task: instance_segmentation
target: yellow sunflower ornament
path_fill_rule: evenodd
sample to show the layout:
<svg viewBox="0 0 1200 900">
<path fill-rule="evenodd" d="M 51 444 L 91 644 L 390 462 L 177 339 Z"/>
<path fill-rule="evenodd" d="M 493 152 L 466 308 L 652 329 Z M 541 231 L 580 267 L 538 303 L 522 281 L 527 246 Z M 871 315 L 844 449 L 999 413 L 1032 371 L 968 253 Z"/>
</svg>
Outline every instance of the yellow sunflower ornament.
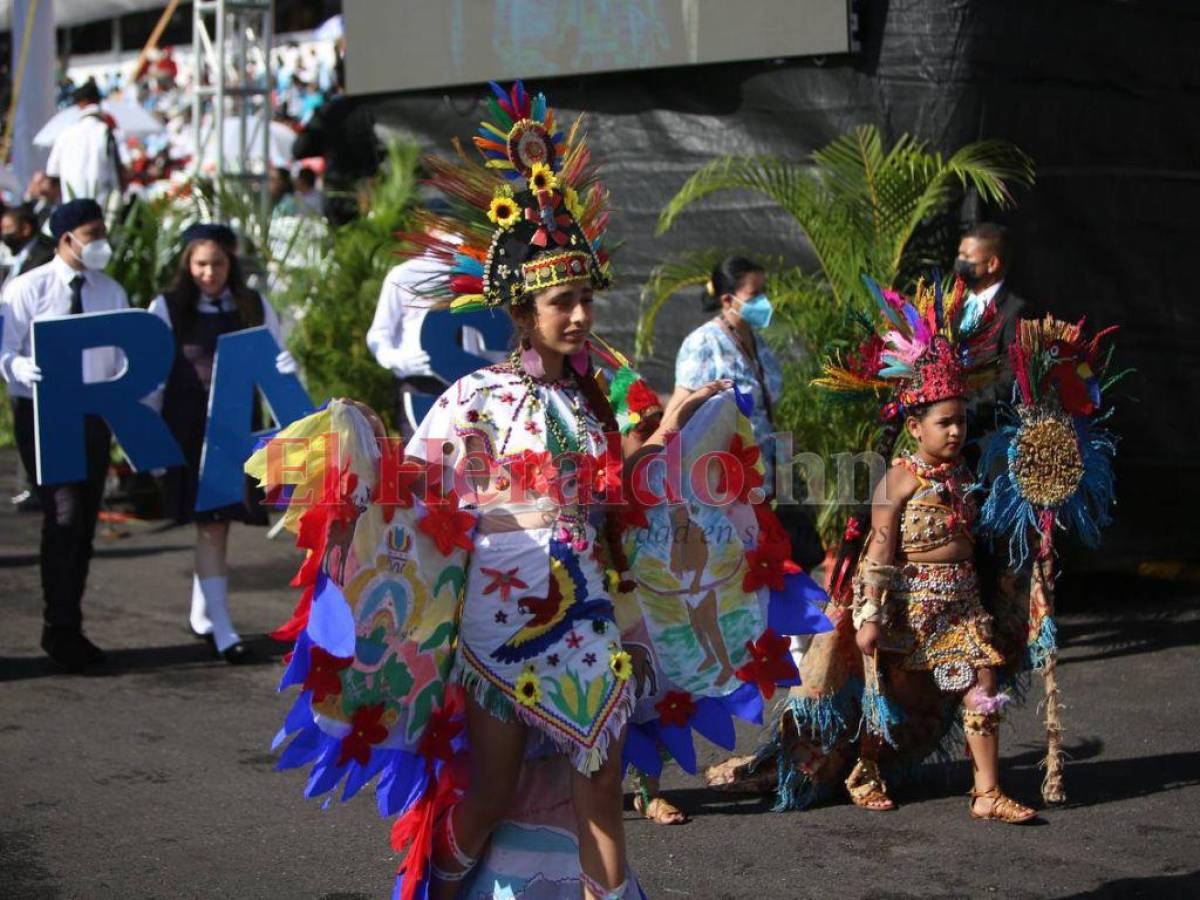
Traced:
<svg viewBox="0 0 1200 900">
<path fill-rule="evenodd" d="M 519 219 L 520 212 L 517 204 L 513 198 L 511 188 L 505 186 L 497 190 L 490 204 L 487 216 L 490 221 L 502 228 L 511 228 Z"/>
<path fill-rule="evenodd" d="M 530 190 L 535 192 L 556 190 L 559 186 L 558 180 L 550 166 L 544 163 L 534 163 L 531 169 L 528 182 Z"/>
<path fill-rule="evenodd" d="M 531 666 L 518 676 L 515 685 L 516 699 L 523 705 L 527 707 L 535 707 L 541 699 L 540 679 Z"/>
<path fill-rule="evenodd" d="M 632 661 L 629 653 L 623 650 L 617 650 L 611 654 L 609 664 L 611 670 L 616 678 L 620 681 L 625 681 L 630 677 L 632 670 Z"/>
</svg>

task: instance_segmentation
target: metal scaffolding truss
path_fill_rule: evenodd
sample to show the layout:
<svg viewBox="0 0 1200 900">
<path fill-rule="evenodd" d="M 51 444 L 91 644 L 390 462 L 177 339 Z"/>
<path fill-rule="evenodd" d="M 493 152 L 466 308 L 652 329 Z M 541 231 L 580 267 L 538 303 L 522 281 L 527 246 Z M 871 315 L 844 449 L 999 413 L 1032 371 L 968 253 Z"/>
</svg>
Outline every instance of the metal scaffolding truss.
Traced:
<svg viewBox="0 0 1200 900">
<path fill-rule="evenodd" d="M 192 119 L 195 153 L 193 168 L 195 174 L 212 177 L 220 189 L 233 178 L 259 185 L 265 217 L 268 205 L 266 177 L 270 164 L 270 140 L 272 115 L 270 55 L 273 21 L 273 0 L 197 0 L 193 4 L 193 76 Z"/>
</svg>

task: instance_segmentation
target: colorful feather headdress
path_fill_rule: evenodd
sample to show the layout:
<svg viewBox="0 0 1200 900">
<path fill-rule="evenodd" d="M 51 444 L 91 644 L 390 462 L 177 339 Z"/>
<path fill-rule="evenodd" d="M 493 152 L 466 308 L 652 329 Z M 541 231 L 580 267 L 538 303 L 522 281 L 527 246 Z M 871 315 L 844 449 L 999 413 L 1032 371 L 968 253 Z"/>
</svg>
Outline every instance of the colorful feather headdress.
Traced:
<svg viewBox="0 0 1200 900">
<path fill-rule="evenodd" d="M 998 342 L 1002 322 L 991 308 L 981 317 L 967 315 L 964 283 L 958 278 L 947 295 L 936 277 L 930 282 L 920 281 L 911 300 L 893 291 L 882 289 L 873 279 L 862 276 L 879 310 L 878 325 L 866 324 L 871 335 L 845 360 L 826 361 L 823 377 L 814 380 L 814 384 L 839 392 L 894 394 L 896 400 L 884 407 L 889 417 L 911 407 L 969 395 L 997 374 Z"/>
<path fill-rule="evenodd" d="M 492 82 L 493 97 L 486 98 L 491 117 L 481 123 L 473 141 L 483 161 L 471 160 L 456 139 L 457 160 L 428 156 L 424 160 L 431 173 L 426 182 L 442 192 L 449 208 L 439 215 L 425 210 L 418 214 L 416 230 L 402 233 L 401 257 L 431 256 L 446 265 L 446 275 L 431 279 L 420 292 L 427 298 L 458 312 L 521 302 L 532 293 L 555 285 L 589 282 L 599 290 L 610 285 L 608 258 L 602 243 L 608 220 L 608 194 L 596 176 L 580 116 L 565 133 L 558 129 L 555 116 L 542 93 L 531 97 L 519 80 L 507 91 Z"/>
</svg>

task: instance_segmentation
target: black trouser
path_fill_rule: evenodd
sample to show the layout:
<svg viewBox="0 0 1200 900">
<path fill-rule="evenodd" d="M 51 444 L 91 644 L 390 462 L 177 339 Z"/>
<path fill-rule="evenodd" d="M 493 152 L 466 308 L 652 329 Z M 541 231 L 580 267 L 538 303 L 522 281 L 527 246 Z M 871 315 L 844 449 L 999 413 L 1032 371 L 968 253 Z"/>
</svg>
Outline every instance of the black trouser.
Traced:
<svg viewBox="0 0 1200 900">
<path fill-rule="evenodd" d="M 79 630 L 82 622 L 81 604 L 92 554 L 94 535 L 109 463 L 110 433 L 102 418 L 89 416 L 85 421 L 85 441 L 87 465 L 86 481 L 37 487 L 42 506 L 43 520 L 40 550 L 40 566 L 44 600 L 44 621 L 48 627 L 64 630 Z M 22 461 L 28 472 L 36 473 L 33 401 L 19 397 L 12 400 L 15 438 Z"/>
</svg>

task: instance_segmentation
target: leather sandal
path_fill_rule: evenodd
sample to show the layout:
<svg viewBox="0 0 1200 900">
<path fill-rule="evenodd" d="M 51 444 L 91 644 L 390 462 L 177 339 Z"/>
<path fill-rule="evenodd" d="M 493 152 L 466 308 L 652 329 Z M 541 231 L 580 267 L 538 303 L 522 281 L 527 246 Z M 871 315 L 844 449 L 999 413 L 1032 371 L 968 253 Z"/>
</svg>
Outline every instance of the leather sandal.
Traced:
<svg viewBox="0 0 1200 900">
<path fill-rule="evenodd" d="M 660 796 L 651 797 L 648 801 L 636 792 L 633 799 L 633 808 L 645 818 L 659 825 L 677 825 L 686 823 L 689 819 L 683 812 Z"/>
<path fill-rule="evenodd" d="M 1036 811 L 1021 804 L 1006 795 L 997 786 L 985 791 L 978 791 L 973 789 L 969 792 L 971 817 L 975 819 L 1000 821 L 1006 824 L 1024 824 L 1036 817 Z M 991 809 L 986 813 L 982 814 L 975 812 L 975 803 L 976 799 L 990 799 L 992 803 Z"/>
<path fill-rule="evenodd" d="M 894 801 L 888 796 L 886 784 L 879 772 L 876 762 L 860 759 L 845 782 L 851 800 L 856 806 L 872 811 L 893 811 L 896 807 Z"/>
</svg>

